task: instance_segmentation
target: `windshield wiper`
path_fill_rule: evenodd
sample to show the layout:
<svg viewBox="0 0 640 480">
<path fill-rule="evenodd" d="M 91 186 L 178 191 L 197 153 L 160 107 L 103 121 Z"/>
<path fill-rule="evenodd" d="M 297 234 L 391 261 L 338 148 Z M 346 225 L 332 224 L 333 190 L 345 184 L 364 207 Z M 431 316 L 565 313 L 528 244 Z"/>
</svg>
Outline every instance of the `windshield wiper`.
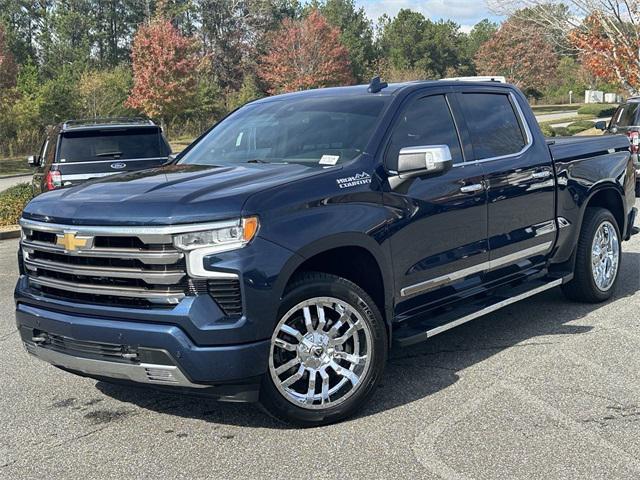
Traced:
<svg viewBox="0 0 640 480">
<path fill-rule="evenodd" d="M 94 156 L 98 157 L 117 156 L 121 156 L 122 154 L 122 152 L 118 151 L 115 151 L 111 152 L 107 152 L 99 153 Z"/>
</svg>

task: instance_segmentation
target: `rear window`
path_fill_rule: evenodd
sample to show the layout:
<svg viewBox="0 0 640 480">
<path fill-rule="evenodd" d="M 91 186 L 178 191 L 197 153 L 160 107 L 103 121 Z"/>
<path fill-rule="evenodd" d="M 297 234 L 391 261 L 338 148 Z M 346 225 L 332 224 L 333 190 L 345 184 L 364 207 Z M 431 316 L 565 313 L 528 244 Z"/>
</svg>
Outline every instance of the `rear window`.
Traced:
<svg viewBox="0 0 640 480">
<path fill-rule="evenodd" d="M 612 120 L 612 125 L 618 127 L 622 127 L 635 126 L 639 124 L 636 119 L 638 111 L 638 105 L 640 104 L 633 102 L 635 103 L 628 103 L 620 107 L 616 112 Z"/>
<path fill-rule="evenodd" d="M 522 150 L 526 143 L 522 128 L 508 95 L 493 93 L 464 93 L 462 97 L 463 101 L 463 108 L 472 138 L 474 152 L 477 160 L 512 155 Z"/>
<path fill-rule="evenodd" d="M 62 136 L 58 153 L 58 162 L 77 162 L 122 159 L 124 160 L 165 157 L 170 153 L 168 148 L 158 128 L 137 128 L 135 129 L 113 129 L 98 131 L 89 131 L 67 132 Z"/>
</svg>

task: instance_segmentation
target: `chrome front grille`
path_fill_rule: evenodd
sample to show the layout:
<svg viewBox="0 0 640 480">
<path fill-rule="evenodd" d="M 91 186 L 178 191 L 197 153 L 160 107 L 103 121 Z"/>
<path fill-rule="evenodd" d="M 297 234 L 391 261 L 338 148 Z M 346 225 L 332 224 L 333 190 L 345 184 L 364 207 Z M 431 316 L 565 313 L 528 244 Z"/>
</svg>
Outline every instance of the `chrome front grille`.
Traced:
<svg viewBox="0 0 640 480">
<path fill-rule="evenodd" d="M 137 234 L 132 230 L 124 228 L 115 228 L 111 232 L 108 227 L 91 228 L 58 226 L 36 222 L 23 222 L 22 246 L 24 266 L 31 287 L 58 298 L 95 303 L 120 304 L 124 306 L 173 306 L 190 293 L 184 254 L 173 247 L 171 234 L 154 232 Z"/>
<path fill-rule="evenodd" d="M 243 311 L 242 293 L 238 274 L 229 272 L 203 270 L 203 257 L 181 251 L 173 247 L 173 234 L 205 229 L 213 224 L 208 224 L 149 227 L 101 226 L 97 227 L 60 225 L 23 219 L 21 244 L 24 272 L 32 289 L 49 298 L 90 304 L 142 308 L 171 308 L 187 296 L 208 295 L 215 301 L 226 317 L 241 316 Z"/>
</svg>

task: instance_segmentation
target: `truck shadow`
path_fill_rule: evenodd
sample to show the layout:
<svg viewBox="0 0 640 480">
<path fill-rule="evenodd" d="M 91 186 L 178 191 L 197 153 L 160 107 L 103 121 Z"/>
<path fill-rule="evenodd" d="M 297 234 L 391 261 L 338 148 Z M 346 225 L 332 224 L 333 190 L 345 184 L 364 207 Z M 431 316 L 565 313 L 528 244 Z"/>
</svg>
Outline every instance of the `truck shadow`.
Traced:
<svg viewBox="0 0 640 480">
<path fill-rule="evenodd" d="M 356 419 L 399 407 L 429 396 L 443 390 L 457 382 L 459 378 L 458 372 L 484 361 L 508 348 L 557 343 L 553 336 L 581 335 L 590 332 L 594 327 L 571 324 L 613 302 L 622 301 L 640 291 L 640 253 L 626 252 L 623 257 L 623 269 L 616 294 L 611 301 L 603 304 L 583 304 L 573 303 L 565 299 L 559 288 L 544 293 L 458 327 L 435 337 L 427 342 L 410 347 L 392 350 L 385 374 L 377 392 Z M 102 393 L 117 400 L 162 413 L 203 420 L 211 423 L 266 428 L 288 428 L 252 405 L 220 403 L 208 399 L 167 394 L 146 388 L 128 387 L 98 381 L 96 386 Z"/>
</svg>

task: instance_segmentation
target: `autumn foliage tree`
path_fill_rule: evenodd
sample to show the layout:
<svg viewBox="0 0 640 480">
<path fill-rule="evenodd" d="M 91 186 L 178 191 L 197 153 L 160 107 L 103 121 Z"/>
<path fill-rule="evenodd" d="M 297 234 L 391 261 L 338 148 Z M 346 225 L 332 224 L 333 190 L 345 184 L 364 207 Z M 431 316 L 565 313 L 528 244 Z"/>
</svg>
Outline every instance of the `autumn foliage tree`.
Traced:
<svg viewBox="0 0 640 480">
<path fill-rule="evenodd" d="M 541 27 L 549 37 L 564 37 L 566 45 L 560 45 L 564 51 L 580 59 L 586 69 L 596 76 L 607 81 L 614 81 L 630 93 L 636 93 L 640 87 L 640 0 L 578 0 L 551 2 L 547 0 L 486 0 L 496 13 L 517 16 L 527 15 L 530 21 Z"/>
<path fill-rule="evenodd" d="M 288 92 L 306 89 L 350 84 L 354 82 L 348 51 L 341 43 L 339 30 L 335 27 L 330 26 L 326 20 L 317 10 L 313 10 L 305 19 L 295 20 L 287 18 L 282 22 L 282 26 L 268 37 L 268 51 L 260 60 L 260 77 L 266 82 L 270 93 Z"/>
<path fill-rule="evenodd" d="M 159 16 L 146 25 L 140 26 L 133 41 L 132 50 L 133 86 L 131 93 L 126 102 L 126 106 L 140 110 L 150 117 L 158 118 L 164 123 L 171 117 L 179 113 L 189 105 L 189 99 L 195 94 L 196 72 L 200 61 L 196 52 L 197 46 L 195 40 L 181 35 L 171 22 Z"/>
<path fill-rule="evenodd" d="M 552 82 L 556 75 L 559 59 L 552 45 L 542 29 L 534 23 L 516 17 L 512 17 L 503 23 L 494 36 L 480 47 L 475 57 L 475 63 L 479 75 L 503 75 L 509 81 L 523 90 L 541 90 Z"/>
<path fill-rule="evenodd" d="M 606 21 L 600 13 L 595 13 L 584 20 L 580 28 L 575 28 L 569 32 L 569 40 L 579 51 L 583 66 L 594 75 L 605 80 L 618 83 L 630 93 L 635 93 L 640 87 L 640 29 L 633 35 L 629 35 L 628 41 L 620 42 L 616 40 L 615 35 L 611 35 Z M 629 22 L 624 26 L 627 31 L 639 28 L 633 23 Z"/>
</svg>

